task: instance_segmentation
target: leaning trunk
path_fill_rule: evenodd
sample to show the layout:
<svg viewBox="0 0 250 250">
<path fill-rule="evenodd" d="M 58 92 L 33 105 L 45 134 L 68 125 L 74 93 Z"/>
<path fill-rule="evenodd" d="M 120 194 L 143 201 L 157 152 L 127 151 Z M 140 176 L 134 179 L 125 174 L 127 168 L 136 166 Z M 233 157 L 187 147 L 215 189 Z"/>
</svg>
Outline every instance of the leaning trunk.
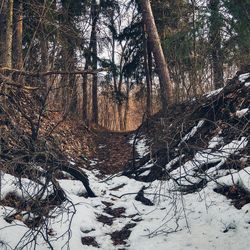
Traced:
<svg viewBox="0 0 250 250">
<path fill-rule="evenodd" d="M 172 95 L 172 91 L 170 77 L 169 72 L 162 48 L 161 43 L 157 29 L 149 0 L 139 0 L 142 13 L 143 19 L 149 39 L 152 50 L 154 57 L 159 77 L 160 83 L 161 93 L 161 97 L 162 109 L 164 113 L 167 109 L 167 105 L 171 102 Z"/>
<path fill-rule="evenodd" d="M 144 51 L 144 67 L 146 78 L 147 91 L 146 100 L 146 111 L 147 117 L 150 117 L 152 112 L 151 111 L 152 104 L 151 95 L 151 79 L 149 69 L 148 51 L 148 44 L 147 39 L 146 28 L 144 25 L 144 35 L 143 40 L 144 48 L 143 53 Z"/>
</svg>

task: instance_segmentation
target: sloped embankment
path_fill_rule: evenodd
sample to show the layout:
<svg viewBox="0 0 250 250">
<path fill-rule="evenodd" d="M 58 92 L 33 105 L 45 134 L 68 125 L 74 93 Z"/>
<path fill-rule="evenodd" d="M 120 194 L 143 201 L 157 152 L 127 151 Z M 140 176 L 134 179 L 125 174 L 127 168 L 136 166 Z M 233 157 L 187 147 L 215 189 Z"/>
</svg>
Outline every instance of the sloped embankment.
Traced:
<svg viewBox="0 0 250 250">
<path fill-rule="evenodd" d="M 175 185 L 175 189 L 187 193 L 203 189 L 210 182 L 215 182 L 223 176 L 228 176 L 226 183 L 234 188 L 225 187 L 220 185 L 215 191 L 225 194 L 231 198 L 240 199 L 242 204 L 236 206 L 240 207 L 245 203 L 250 202 L 250 193 L 241 191 L 237 184 L 243 186 L 245 182 L 241 178 L 239 173 L 250 173 L 250 144 L 249 140 L 250 130 L 250 72 L 242 71 L 237 73 L 233 79 L 229 80 L 226 86 L 222 89 L 217 90 L 205 95 L 200 100 L 194 100 L 171 107 L 166 118 L 158 115 L 144 125 L 139 134 L 148 133 L 152 151 L 140 158 L 134 159 L 129 162 L 124 170 L 123 174 L 134 179 L 146 182 L 151 182 L 155 180 L 172 180 Z"/>
<path fill-rule="evenodd" d="M 13 82 L 10 77 L 3 77 L 1 74 L 0 81 L 1 90 L 0 93 L 0 205 L 13 206 L 18 210 L 10 216 L 12 221 L 16 216 L 20 216 L 21 212 L 28 209 L 29 213 L 33 213 L 33 217 L 24 221 L 30 227 L 44 222 L 43 217 L 46 217 L 51 209 L 67 200 L 67 195 L 58 182 L 58 177 L 71 176 L 80 181 L 87 191 L 87 195 L 94 197 L 95 195 L 89 186 L 88 177 L 79 167 L 72 164 L 65 149 L 65 153 L 59 146 L 60 144 L 52 134 L 58 124 L 50 122 L 50 111 L 47 110 L 46 96 L 41 95 L 41 88 L 26 86 L 17 82 Z M 4 174 L 12 182 L 13 188 L 7 189 L 3 189 L 2 178 Z"/>
</svg>

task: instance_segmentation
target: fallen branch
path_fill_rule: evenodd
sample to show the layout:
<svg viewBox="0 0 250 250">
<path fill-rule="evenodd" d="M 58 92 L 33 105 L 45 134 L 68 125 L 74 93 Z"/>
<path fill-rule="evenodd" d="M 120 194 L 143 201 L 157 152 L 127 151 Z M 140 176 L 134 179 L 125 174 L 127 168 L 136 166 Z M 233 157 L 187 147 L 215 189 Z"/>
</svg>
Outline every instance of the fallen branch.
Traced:
<svg viewBox="0 0 250 250">
<path fill-rule="evenodd" d="M 143 204 L 148 206 L 152 206 L 154 205 L 149 199 L 144 196 L 144 190 L 146 189 L 144 185 L 139 192 L 137 194 L 135 198 L 135 200 L 139 201 Z"/>
<path fill-rule="evenodd" d="M 14 69 L 5 67 L 1 67 L 3 68 L 0 68 L 0 73 L 4 73 L 2 74 L 9 73 L 16 73 L 20 75 L 26 76 L 37 77 L 53 75 L 75 75 L 90 74 L 94 74 L 102 72 L 108 71 L 111 69 L 107 68 L 101 68 L 94 70 L 90 69 L 84 70 L 80 69 L 73 71 L 66 71 L 54 70 L 43 72 L 31 72 L 23 70 Z"/>
</svg>

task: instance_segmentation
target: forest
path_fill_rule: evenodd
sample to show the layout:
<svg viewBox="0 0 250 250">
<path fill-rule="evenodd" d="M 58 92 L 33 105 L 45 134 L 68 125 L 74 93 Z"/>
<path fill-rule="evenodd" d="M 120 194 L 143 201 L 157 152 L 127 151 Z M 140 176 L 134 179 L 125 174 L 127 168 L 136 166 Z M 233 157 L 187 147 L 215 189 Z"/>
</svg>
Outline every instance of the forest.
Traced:
<svg viewBox="0 0 250 250">
<path fill-rule="evenodd" d="M 156 247 L 160 250 L 169 249 L 202 249 L 206 250 L 227 249 L 248 250 L 250 222 L 250 110 L 250 0 L 21 0 L 0 0 L 0 249 L 101 249 L 108 250 L 129 249 L 148 250 Z"/>
</svg>

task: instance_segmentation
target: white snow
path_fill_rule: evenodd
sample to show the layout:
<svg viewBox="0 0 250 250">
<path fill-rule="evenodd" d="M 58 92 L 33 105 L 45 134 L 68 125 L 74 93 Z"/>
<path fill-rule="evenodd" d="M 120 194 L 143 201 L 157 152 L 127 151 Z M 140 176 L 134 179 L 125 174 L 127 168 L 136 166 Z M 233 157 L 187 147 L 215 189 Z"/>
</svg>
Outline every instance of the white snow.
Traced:
<svg viewBox="0 0 250 250">
<path fill-rule="evenodd" d="M 205 150 L 200 151 L 196 153 L 193 159 L 188 161 L 181 166 L 175 170 L 171 172 L 171 176 L 176 179 L 177 177 L 179 183 L 186 185 L 190 185 L 190 183 L 197 183 L 203 178 L 207 179 L 208 181 L 215 178 L 215 176 L 220 176 L 218 171 L 220 167 L 224 164 L 230 155 L 236 154 L 241 150 L 246 147 L 248 141 L 246 137 L 243 137 L 239 140 L 235 140 L 221 147 L 217 151 L 212 151 L 212 147 Z M 214 164 L 214 166 L 209 169 L 206 173 L 200 169 L 204 164 L 208 165 L 209 164 Z M 210 141 L 209 146 L 216 146 L 216 136 Z M 196 175 L 197 170 L 201 172 L 199 176 Z M 217 137 L 217 142 L 219 143 L 221 137 Z M 224 173 L 226 171 L 223 171 L 223 175 Z"/>
<path fill-rule="evenodd" d="M 140 158 L 144 156 L 149 150 L 149 146 L 147 146 L 147 138 L 144 136 L 140 136 L 137 140 L 136 138 L 135 147 L 136 151 L 138 154 Z M 132 146 L 134 142 L 134 135 L 129 141 L 129 142 Z"/>
<path fill-rule="evenodd" d="M 205 94 L 206 97 L 211 97 L 217 95 L 221 92 L 223 88 L 219 88 L 219 89 L 214 90 Z"/>
<path fill-rule="evenodd" d="M 181 159 L 185 156 L 183 153 L 182 155 L 175 158 L 169 162 L 168 162 L 166 166 L 166 170 L 170 169 L 173 165 L 180 161 L 181 161 Z"/>
<path fill-rule="evenodd" d="M 241 82 L 245 82 L 246 79 L 250 77 L 250 73 L 247 73 L 239 75 L 239 81 Z"/>
<path fill-rule="evenodd" d="M 247 87 L 249 87 L 250 86 L 250 82 L 246 82 L 245 85 Z"/>
<path fill-rule="evenodd" d="M 220 184 L 232 185 L 236 183 L 250 190 L 250 166 L 238 171 L 231 171 L 231 174 L 222 176 L 219 168 L 228 158 L 232 154 L 237 154 L 247 145 L 248 141 L 246 137 L 242 137 L 225 144 L 220 133 L 210 140 L 207 148 L 196 153 L 192 160 L 187 161 L 179 168 L 171 172 L 171 176 L 177 178 L 184 184 L 186 180 L 199 180 L 194 174 L 196 169 L 204 164 L 215 163 L 214 167 L 200 175 L 209 181 L 205 188 L 199 192 L 184 195 L 178 191 L 178 186 L 175 180 L 171 179 L 167 181 L 155 181 L 149 184 L 130 179 L 124 176 L 117 176 L 102 182 L 95 176 L 96 172 L 86 171 L 93 191 L 97 194 L 97 198 L 86 198 L 81 195 L 86 191 L 81 182 L 73 180 L 59 180 L 59 184 L 65 191 L 69 200 L 51 211 L 47 229 L 41 229 L 42 234 L 50 231 L 49 240 L 54 249 L 77 249 L 92 250 L 97 248 L 92 246 L 82 245 L 81 237 L 94 237 L 101 250 L 116 250 L 120 249 L 137 250 L 148 250 L 152 249 L 163 250 L 167 249 L 184 250 L 200 249 L 205 250 L 217 250 L 230 249 L 245 250 L 249 249 L 250 233 L 250 203 L 237 210 L 226 197 L 212 191 Z M 27 217 L 27 213 L 20 221 L 16 219 L 9 224 L 4 218 L 8 215 L 14 213 L 16 209 L 0 205 L 0 241 L 8 245 L 4 249 L 30 249 L 20 247 L 33 236 L 23 221 Z M 1 173 L 1 200 L 11 191 L 21 196 L 32 195 L 39 190 L 40 185 L 22 177 L 21 182 L 25 188 L 20 189 L 19 179 L 8 174 Z M 125 213 L 120 218 L 115 218 L 111 226 L 105 224 L 97 219 L 99 215 L 112 216 L 103 210 L 107 206 L 102 202 L 111 202 L 111 209 L 122 207 L 126 209 Z M 129 223 L 136 223 L 135 227 L 130 229 L 131 233 L 125 246 L 121 245 L 114 246 L 110 234 L 121 229 Z M 143 186 L 147 187 L 144 195 L 153 202 L 155 206 L 146 206 L 134 199 L 137 193 Z M 150 150 L 146 145 L 147 140 L 144 136 L 136 143 L 136 149 L 141 157 Z M 40 250 L 51 249 L 44 241 L 42 235 L 38 233 L 36 249 Z M 166 165 L 167 170 L 174 164 L 183 160 L 184 154 L 175 158 Z M 204 124 L 201 120 L 190 135 L 194 134 L 197 129 Z M 144 166 L 150 168 L 153 164 L 152 159 Z M 98 160 L 96 159 L 91 163 L 96 164 Z M 246 163 L 248 158 L 242 158 Z M 213 177 L 217 181 L 210 181 Z M 18 245 L 21 238 L 22 242 Z"/>
<path fill-rule="evenodd" d="M 52 211 L 53 217 L 48 225 L 51 232 L 50 240 L 54 249 L 97 249 L 91 246 L 82 245 L 81 237 L 89 236 L 95 238 L 101 249 L 106 250 L 123 248 L 132 250 L 157 248 L 158 250 L 173 249 L 179 250 L 190 249 L 202 249 L 206 250 L 219 249 L 235 249 L 244 250 L 248 249 L 250 223 L 250 214 L 245 212 L 250 209 L 249 204 L 237 211 L 224 196 L 217 194 L 212 189 L 217 185 L 211 182 L 202 192 L 183 196 L 179 193 L 170 189 L 175 185 L 172 181 L 166 182 L 154 181 L 145 192 L 154 203 L 153 207 L 145 206 L 133 198 L 143 185 L 148 186 L 148 184 L 136 181 L 123 176 L 114 178 L 102 184 L 91 172 L 86 172 L 90 177 L 92 186 L 99 197 L 95 198 L 86 198 L 77 196 L 77 192 L 84 191 L 80 182 L 69 180 L 61 180 L 60 183 L 67 193 L 72 203 L 66 203 Z M 14 249 L 19 240 L 29 229 L 20 221 L 16 220 L 10 224 L 3 219 L 12 209 L 0 206 L 0 221 L 1 229 L 0 240 L 7 243 Z M 108 201 L 116 204 L 112 207 L 126 207 L 125 217 L 116 218 L 112 226 L 105 225 L 97 220 L 97 216 L 101 214 L 108 216 L 103 210 L 105 206 L 101 201 Z M 122 229 L 127 223 L 134 223 L 133 219 L 141 219 L 132 230 L 126 246 L 113 246 L 110 233 Z M 235 180 L 240 179 L 244 186 L 250 188 L 250 175 L 242 170 L 238 174 L 234 174 Z M 37 249 L 43 250 L 50 248 L 43 243 L 43 239 L 40 235 L 37 240 Z M 233 147 L 235 151 L 244 140 L 232 143 L 229 151 L 229 145 L 224 147 L 225 151 L 232 152 Z M 220 178 L 217 182 L 230 184 L 230 176 Z M 126 185 L 115 192 L 109 190 L 122 183 Z M 10 190 L 13 186 L 6 184 L 5 188 Z M 70 226 L 71 230 L 70 236 L 66 233 Z M 250 172 L 250 167 L 245 170 Z M 116 198 L 123 195 L 121 198 Z"/>
<path fill-rule="evenodd" d="M 13 193 L 17 196 L 20 197 L 27 198 L 32 197 L 39 193 L 40 193 L 41 189 L 42 189 L 42 185 L 39 184 L 26 178 L 20 178 L 20 179 L 9 174 L 4 173 L 1 171 L 0 178 L 0 182 L 1 186 L 0 191 L 0 200 L 5 198 L 8 194 Z M 52 188 L 49 187 L 47 191 L 44 195 L 43 197 L 44 197 L 52 192 Z M 41 183 L 43 182 L 42 178 L 41 180 L 40 179 Z"/>
<path fill-rule="evenodd" d="M 209 141 L 208 149 L 212 149 L 219 145 L 223 142 L 223 137 L 220 137 L 219 134 L 222 132 L 219 132 L 218 135 L 215 136 Z"/>
<path fill-rule="evenodd" d="M 243 118 L 241 117 L 245 116 L 249 109 L 247 108 L 244 109 L 236 111 L 236 116 L 240 118 Z"/>
<path fill-rule="evenodd" d="M 182 138 L 182 142 L 186 141 L 193 137 L 195 135 L 199 128 L 203 126 L 204 122 L 204 120 L 200 120 L 202 121 L 199 121 L 197 125 L 193 127 L 191 131 Z"/>
</svg>

